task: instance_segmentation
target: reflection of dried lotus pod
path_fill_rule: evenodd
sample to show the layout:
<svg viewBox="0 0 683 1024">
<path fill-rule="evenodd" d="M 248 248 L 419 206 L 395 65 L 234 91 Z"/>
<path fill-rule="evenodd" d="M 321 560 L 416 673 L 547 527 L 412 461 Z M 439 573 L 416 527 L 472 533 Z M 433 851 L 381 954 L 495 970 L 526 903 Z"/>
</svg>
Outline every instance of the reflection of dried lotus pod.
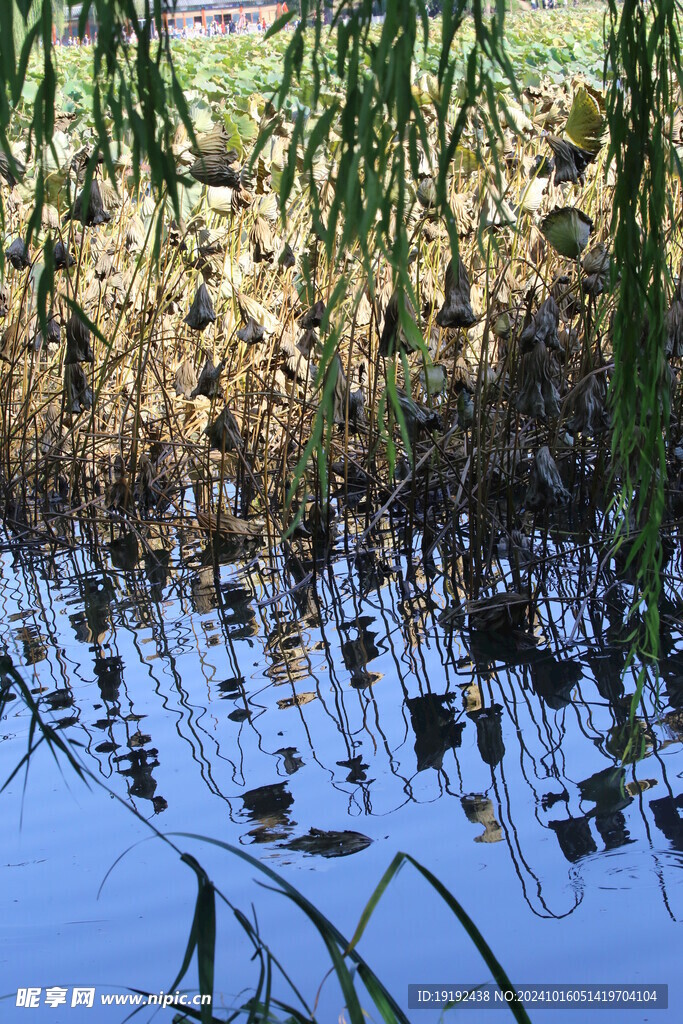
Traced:
<svg viewBox="0 0 683 1024">
<path fill-rule="evenodd" d="M 405 316 L 414 322 L 417 329 L 415 310 L 410 299 L 404 292 L 400 293 L 395 290 L 387 304 L 379 348 L 380 355 L 387 356 L 401 348 L 411 350 L 415 347 L 406 335 L 399 313 L 399 293 L 403 304 Z"/>
<path fill-rule="evenodd" d="M 527 507 L 534 511 L 553 508 L 557 505 L 569 501 L 570 495 L 563 485 L 559 472 L 547 446 L 543 446 L 536 454 L 531 473 L 525 501 Z"/>
<path fill-rule="evenodd" d="M 210 399 L 223 398 L 223 392 L 220 383 L 220 377 L 226 364 L 223 360 L 215 367 L 210 357 L 207 357 L 201 372 L 196 386 L 190 396 L 191 400 L 201 395 Z"/>
<path fill-rule="evenodd" d="M 69 365 L 84 362 L 93 362 L 94 358 L 90 343 L 90 330 L 77 313 L 73 313 L 66 325 L 66 345 L 65 364 Z"/>
<path fill-rule="evenodd" d="M 583 433 L 594 435 L 603 430 L 606 424 L 605 403 L 606 391 L 604 374 L 595 374 L 591 373 L 582 380 L 573 391 L 570 401 L 571 417 L 567 424 L 567 428 L 572 434 Z"/>
<path fill-rule="evenodd" d="M 475 722 L 477 737 L 477 745 L 479 753 L 484 763 L 492 767 L 496 766 L 502 761 L 505 751 L 501 722 L 502 714 L 502 706 L 494 704 L 471 715 Z"/>
<path fill-rule="evenodd" d="M 530 322 L 524 328 L 520 337 L 520 348 L 523 353 L 529 351 L 540 342 L 550 349 L 561 350 L 557 331 L 559 323 L 559 309 L 553 297 L 549 295 Z"/>
<path fill-rule="evenodd" d="M 86 191 L 85 187 L 77 196 L 72 213 L 73 218 L 80 221 L 85 226 L 96 226 L 110 221 L 111 215 L 104 207 L 99 184 L 96 180 L 91 180 L 87 206 L 83 211 Z"/>
<path fill-rule="evenodd" d="M 542 420 L 560 415 L 559 396 L 553 380 L 554 362 L 544 343 L 538 342 L 533 348 L 522 356 L 521 365 L 522 386 L 516 402 L 516 408 L 523 414 Z"/>
<path fill-rule="evenodd" d="M 470 327 L 475 323 L 476 319 L 470 304 L 470 284 L 468 275 L 462 258 L 458 256 L 457 280 L 454 265 L 454 258 L 450 261 L 446 272 L 444 289 L 445 295 L 444 303 L 435 320 L 440 327 L 459 327 L 466 328 Z"/>
<path fill-rule="evenodd" d="M 263 262 L 270 263 L 273 261 L 276 248 L 275 238 L 271 226 L 267 221 L 261 217 L 257 217 L 251 232 L 250 239 L 252 250 L 252 257 L 255 264 Z"/>
<path fill-rule="evenodd" d="M 509 632 L 518 628 L 523 624 L 529 603 L 528 597 L 512 592 L 502 592 L 471 603 L 468 609 L 468 623 L 470 629 L 499 633 Z"/>
<path fill-rule="evenodd" d="M 5 255 L 15 270 L 22 270 L 28 268 L 31 262 L 29 249 L 25 242 L 20 238 L 16 238 L 6 250 Z"/>
<path fill-rule="evenodd" d="M 241 329 L 237 331 L 237 336 L 239 340 L 246 344 L 257 344 L 262 342 L 264 338 L 264 327 L 260 324 L 252 317 L 248 317 L 246 324 Z"/>
<path fill-rule="evenodd" d="M 596 296 L 602 293 L 609 282 L 610 272 L 610 255 L 603 243 L 599 243 L 588 251 L 582 260 L 582 266 L 584 273 L 583 283 L 584 289 L 588 294 Z"/>
<path fill-rule="evenodd" d="M 507 558 L 512 564 L 525 565 L 529 563 L 533 557 L 534 553 L 530 539 L 517 529 L 512 529 L 509 536 L 502 535 L 497 544 L 497 553 L 500 558 Z"/>
<path fill-rule="evenodd" d="M 190 398 L 197 384 L 197 380 L 193 365 L 190 359 L 186 357 L 176 371 L 175 378 L 175 387 L 176 395 Z"/>
<path fill-rule="evenodd" d="M 196 513 L 197 524 L 203 530 L 211 534 L 215 534 L 219 537 L 259 537 L 265 532 L 263 519 L 245 520 L 235 516 L 222 507 L 219 515 L 215 515 L 211 512 L 206 512 L 198 509 Z M 205 599 L 207 611 L 216 606 L 215 589 L 213 582 L 213 575 L 211 575 L 211 585 L 205 589 L 211 593 L 212 604 Z M 196 611 L 200 610 L 198 603 Z"/>
<path fill-rule="evenodd" d="M 546 139 L 554 153 L 555 161 L 555 169 L 554 182 L 556 186 L 564 182 L 578 183 L 583 184 L 585 180 L 585 170 L 589 163 L 594 159 L 593 155 L 579 148 L 572 143 L 549 134 Z"/>
<path fill-rule="evenodd" d="M 501 841 L 503 837 L 502 829 L 496 819 L 491 799 L 482 795 L 474 794 L 461 797 L 461 804 L 468 820 L 474 824 L 481 824 L 484 828 L 484 832 L 474 838 L 474 842 L 481 843 L 492 843 Z"/>
<path fill-rule="evenodd" d="M 107 490 L 106 500 L 107 506 L 110 511 L 125 511 L 129 509 L 132 499 L 127 473 L 123 458 L 118 454 L 114 460 L 113 473 L 113 480 Z"/>
<path fill-rule="evenodd" d="M 201 332 L 205 330 L 207 326 L 216 320 L 216 316 L 208 290 L 205 284 L 201 284 L 197 291 L 189 312 L 184 321 L 190 328 Z"/>
<path fill-rule="evenodd" d="M 226 452 L 242 447 L 243 443 L 237 422 L 227 405 L 215 421 L 206 427 L 204 433 L 208 437 L 211 449 Z"/>
<path fill-rule="evenodd" d="M 156 503 L 158 497 L 158 493 L 155 487 L 155 471 L 149 456 L 143 454 L 138 460 L 134 491 L 134 498 L 137 504 L 143 513 L 148 512 Z"/>
<path fill-rule="evenodd" d="M 92 392 L 84 372 L 79 363 L 75 362 L 65 365 L 64 372 L 64 386 L 66 406 L 71 414 L 77 415 L 83 411 L 87 411 L 92 408 L 93 398 Z"/>
<path fill-rule="evenodd" d="M 211 153 L 197 158 L 189 170 L 190 175 L 198 181 L 209 186 L 220 187 L 227 187 L 235 189 L 240 186 L 240 168 L 229 160 L 230 154 L 223 152 Z"/>
</svg>

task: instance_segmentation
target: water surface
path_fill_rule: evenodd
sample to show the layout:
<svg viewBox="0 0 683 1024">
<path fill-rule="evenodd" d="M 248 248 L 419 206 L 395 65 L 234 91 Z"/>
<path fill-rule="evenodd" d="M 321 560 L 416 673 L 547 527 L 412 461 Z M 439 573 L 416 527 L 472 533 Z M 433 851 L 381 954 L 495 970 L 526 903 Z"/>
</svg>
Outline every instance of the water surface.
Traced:
<svg viewBox="0 0 683 1024">
<path fill-rule="evenodd" d="M 458 558 L 437 543 L 425 559 L 422 535 L 382 530 L 358 548 L 339 536 L 331 563 L 296 562 L 251 543 L 210 546 L 199 532 L 160 526 L 122 535 L 117 525 L 103 539 L 52 548 L 5 543 L 0 558 L 0 644 L 29 683 L 39 708 L 102 786 L 84 784 L 42 744 L 3 792 L 1 964 L 3 1022 L 27 1019 L 14 1002 L 19 986 L 97 986 L 97 993 L 169 990 L 183 960 L 197 889 L 194 873 L 150 831 L 198 833 L 241 847 L 283 874 L 350 936 L 373 888 L 397 851 L 409 852 L 442 880 L 475 921 L 515 983 L 669 983 L 669 1010 L 587 1011 L 578 1020 L 672 1021 L 681 1019 L 679 919 L 682 913 L 683 644 L 679 612 L 680 548 L 673 553 L 663 606 L 660 696 L 648 693 L 632 750 L 627 751 L 632 674 L 622 677 L 630 586 L 619 566 L 607 561 L 599 578 L 573 541 L 554 536 L 536 595 L 532 635 L 504 640 L 467 630 Z M 412 868 L 406 867 L 392 884 L 359 947 L 404 1008 L 409 983 L 483 983 L 492 979 L 461 927 Z M 317 934 L 291 902 L 256 885 L 256 870 L 217 847 L 180 837 L 230 903 L 257 917 L 259 928 L 312 1005 L 328 966 Z M 244 934 L 225 904 L 219 910 L 215 1007 L 240 1005 L 258 978 Z M 19 697 L 4 703 L 0 765 L 3 781 L 20 763 L 29 742 L 30 713 Z M 124 1020 L 125 1010 L 42 1007 L 30 1020 Z M 503 553 L 492 560 L 492 587 L 499 590 L 524 581 Z M 319 994 L 320 1020 L 336 1020 L 344 1001 L 330 979 Z M 546 1010 L 531 1019 L 566 1020 L 564 1013 Z M 413 1011 L 410 1019 L 436 1021 L 436 1011 Z M 463 1020 L 490 1020 L 492 1015 L 470 1010 Z"/>
</svg>

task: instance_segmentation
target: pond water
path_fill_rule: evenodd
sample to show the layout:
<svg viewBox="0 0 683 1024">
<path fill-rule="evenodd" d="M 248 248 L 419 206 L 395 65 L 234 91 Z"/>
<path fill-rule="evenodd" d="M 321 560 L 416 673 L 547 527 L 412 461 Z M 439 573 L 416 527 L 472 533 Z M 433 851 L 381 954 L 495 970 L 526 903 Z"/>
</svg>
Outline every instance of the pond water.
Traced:
<svg viewBox="0 0 683 1024">
<path fill-rule="evenodd" d="M 308 566 L 250 543 L 210 547 L 197 531 L 159 527 L 121 537 L 118 526 L 96 543 L 86 532 L 53 548 L 5 542 L 0 551 L 0 647 L 22 674 L 40 710 L 93 776 L 87 785 L 42 742 L 2 792 L 0 959 L 0 1020 L 120 1021 L 129 1009 L 69 1007 L 74 986 L 96 987 L 96 1006 L 102 994 L 169 991 L 181 967 L 198 890 L 194 871 L 152 831 L 199 834 L 241 848 L 283 875 L 350 937 L 369 896 L 397 851 L 408 852 L 437 876 L 470 914 L 514 983 L 669 984 L 669 1008 L 583 1009 L 572 1020 L 678 1021 L 683 1018 L 679 941 L 683 899 L 683 643 L 680 624 L 681 541 L 672 555 L 663 606 L 660 698 L 647 694 L 630 753 L 627 749 L 632 674 L 621 677 L 626 655 L 624 617 L 632 592 L 618 565 L 580 560 L 582 544 L 553 536 L 542 573 L 534 575 L 533 635 L 505 641 L 464 628 L 456 558 L 437 544 L 425 560 L 422 536 L 388 528 L 357 547 L 339 536 L 331 563 Z M 407 864 L 384 895 L 358 948 L 413 1021 L 436 1021 L 438 1010 L 408 1011 L 408 984 L 478 985 L 492 976 L 460 925 L 418 872 Z M 257 919 L 260 932 L 323 1021 L 338 1020 L 344 1002 L 333 978 L 322 983 L 329 964 L 317 932 L 290 900 L 259 885 L 257 869 L 215 845 L 179 836 L 172 842 L 195 857 L 230 903 Z M 214 1010 L 241 1005 L 259 975 L 244 933 L 228 904 L 219 904 Z M 31 712 L 5 679 L 0 771 L 3 782 L 21 762 L 31 741 Z M 513 569 L 502 550 L 492 563 L 493 588 L 512 588 Z M 40 987 L 40 1006 L 27 1015 L 15 993 Z M 45 1005 L 46 989 L 66 988 L 67 1007 Z M 531 1011 L 531 1020 L 566 1020 L 562 1010 Z M 463 1020 L 490 1020 L 490 1013 L 470 1008 Z M 278 982 L 279 996 L 293 1004 L 292 992 Z M 194 963 L 183 985 L 197 986 Z"/>
</svg>

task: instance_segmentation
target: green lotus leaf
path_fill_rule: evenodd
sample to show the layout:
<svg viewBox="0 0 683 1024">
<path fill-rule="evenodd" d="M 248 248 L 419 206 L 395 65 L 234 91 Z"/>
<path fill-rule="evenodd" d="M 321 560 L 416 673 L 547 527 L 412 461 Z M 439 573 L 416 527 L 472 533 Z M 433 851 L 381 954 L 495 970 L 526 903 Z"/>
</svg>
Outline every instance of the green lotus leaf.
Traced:
<svg viewBox="0 0 683 1024">
<path fill-rule="evenodd" d="M 61 172 L 65 169 L 71 157 L 72 152 L 67 135 L 63 132 L 57 130 L 52 137 L 50 145 L 46 147 L 45 160 L 45 169 L 48 174 L 53 174 Z"/>
<path fill-rule="evenodd" d="M 236 129 L 242 142 L 250 142 L 254 140 L 258 133 L 258 126 L 254 120 L 247 114 L 240 114 L 234 113 L 233 119 Z"/>
<path fill-rule="evenodd" d="M 189 111 L 195 133 L 199 135 L 209 132 L 213 126 L 212 110 L 210 104 L 202 99 L 196 98 L 190 104 Z"/>
<path fill-rule="evenodd" d="M 475 152 L 467 147 L 462 146 L 458 146 L 455 153 L 453 165 L 453 172 L 467 176 L 477 171 L 479 167 L 479 161 Z"/>
<path fill-rule="evenodd" d="M 571 258 L 578 257 L 587 244 L 593 227 L 593 222 L 587 215 L 577 208 L 568 207 L 554 210 L 545 217 L 541 224 L 542 234 L 560 255 Z"/>
<path fill-rule="evenodd" d="M 420 372 L 420 381 L 424 391 L 432 396 L 442 394 L 446 389 L 448 381 L 446 370 L 444 366 L 440 364 L 432 364 L 427 366 Z"/>
<path fill-rule="evenodd" d="M 576 92 L 565 129 L 565 135 L 576 146 L 590 153 L 595 154 L 599 151 L 602 145 L 606 126 L 606 122 L 596 98 L 583 87 Z"/>
<path fill-rule="evenodd" d="M 67 177 L 66 172 L 58 172 L 46 176 L 44 183 L 44 191 L 45 201 L 53 205 L 57 205 L 61 198 L 65 188 Z"/>
<path fill-rule="evenodd" d="M 183 183 L 178 183 L 178 197 L 180 209 L 180 215 L 183 220 L 189 220 L 201 201 L 202 197 L 203 186 L 200 182 L 196 182 L 189 186 Z M 171 216 L 174 216 L 172 205 L 170 199 L 167 202 L 167 208 Z"/>
<path fill-rule="evenodd" d="M 77 102 L 83 98 L 83 90 L 81 84 L 74 79 L 68 78 L 64 83 L 62 87 L 62 93 L 72 100 Z"/>
<path fill-rule="evenodd" d="M 27 78 L 22 89 L 22 98 L 25 104 L 30 105 L 34 104 L 37 95 L 38 87 L 37 83 Z"/>
</svg>

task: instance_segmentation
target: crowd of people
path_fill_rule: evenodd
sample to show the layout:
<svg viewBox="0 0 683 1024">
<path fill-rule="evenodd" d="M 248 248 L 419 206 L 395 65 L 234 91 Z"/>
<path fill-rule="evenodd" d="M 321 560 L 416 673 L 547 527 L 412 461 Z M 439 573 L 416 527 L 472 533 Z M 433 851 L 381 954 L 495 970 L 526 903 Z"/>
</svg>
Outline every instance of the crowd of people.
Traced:
<svg viewBox="0 0 683 1024">
<path fill-rule="evenodd" d="M 181 27 L 174 24 L 169 29 L 169 37 L 178 39 L 199 38 L 212 38 L 234 33 L 241 34 L 251 31 L 265 33 L 269 27 L 263 12 L 258 19 L 249 19 L 244 10 L 244 5 L 240 4 L 239 11 L 223 20 L 214 19 L 204 24 L 200 21 L 185 24 Z M 83 37 L 68 35 L 61 39 L 56 39 L 56 45 L 73 46 L 86 46 L 97 41 L 95 32 L 92 39 L 87 30 Z M 276 5 L 274 21 L 289 13 L 288 3 L 284 0 Z M 138 40 L 132 29 L 124 35 L 124 43 L 134 43 Z"/>
</svg>

